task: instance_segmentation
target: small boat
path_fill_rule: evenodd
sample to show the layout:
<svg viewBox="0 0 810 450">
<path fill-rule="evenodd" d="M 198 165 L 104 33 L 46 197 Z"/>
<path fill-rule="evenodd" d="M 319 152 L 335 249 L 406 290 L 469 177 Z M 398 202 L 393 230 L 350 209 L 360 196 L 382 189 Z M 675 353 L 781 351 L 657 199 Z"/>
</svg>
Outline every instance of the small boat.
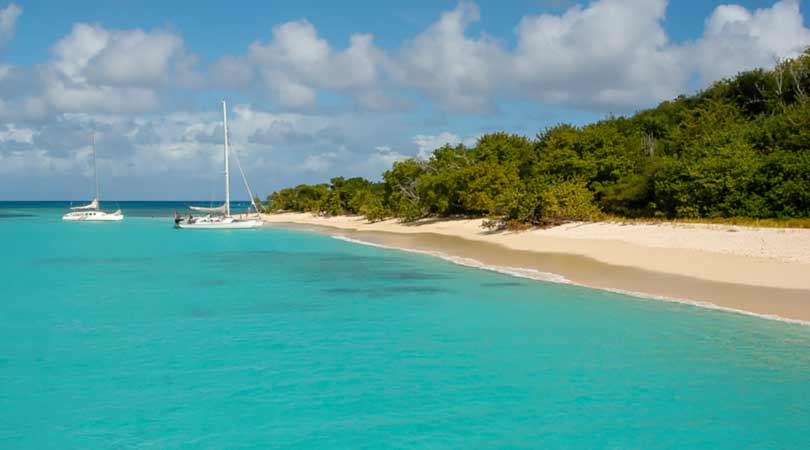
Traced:
<svg viewBox="0 0 810 450">
<path fill-rule="evenodd" d="M 91 137 L 93 156 L 93 165 L 95 181 L 95 188 L 96 190 L 94 199 L 88 204 L 75 207 L 70 207 L 71 211 L 65 214 L 61 219 L 65 221 L 91 221 L 95 222 L 118 221 L 122 221 L 124 217 L 122 211 L 119 209 L 114 212 L 110 213 L 103 211 L 99 208 L 99 186 L 98 175 L 96 165 L 96 152 L 94 134 Z"/>
<path fill-rule="evenodd" d="M 207 207 L 189 206 L 189 210 L 205 213 L 203 216 L 195 217 L 190 213 L 186 218 L 175 213 L 175 227 L 181 229 L 251 229 L 263 226 L 263 222 L 258 213 L 259 209 L 255 204 L 254 198 L 237 156 L 236 161 L 252 205 L 256 211 L 255 215 L 247 214 L 236 216 L 231 215 L 230 201 L 229 150 L 227 115 L 227 107 L 226 102 L 222 101 L 223 115 L 224 145 L 225 202 L 221 205 L 216 207 Z"/>
</svg>

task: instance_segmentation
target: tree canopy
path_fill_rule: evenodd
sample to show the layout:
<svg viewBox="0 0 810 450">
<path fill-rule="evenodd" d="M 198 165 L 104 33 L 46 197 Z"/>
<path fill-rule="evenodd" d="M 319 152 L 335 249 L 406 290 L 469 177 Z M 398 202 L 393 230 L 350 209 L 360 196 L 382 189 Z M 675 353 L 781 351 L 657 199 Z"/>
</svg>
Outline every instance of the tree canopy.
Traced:
<svg viewBox="0 0 810 450">
<path fill-rule="evenodd" d="M 533 138 L 503 133 L 484 134 L 473 147 L 447 145 L 435 150 L 427 161 L 414 159 L 397 162 L 383 174 L 381 183 L 358 178 L 333 178 L 328 184 L 302 185 L 277 191 L 267 197 L 267 211 L 305 211 L 322 214 L 360 214 L 373 221 L 393 217 L 408 221 L 430 216 L 485 216 L 505 224 L 551 224 L 569 220 L 591 220 L 606 214 L 631 218 L 640 217 L 709 219 L 735 217 L 789 219 L 810 218 L 810 49 L 798 58 L 782 61 L 770 70 L 757 69 L 720 81 L 693 96 L 683 96 L 627 117 L 611 117 L 582 127 L 563 123 L 543 130 Z"/>
</svg>

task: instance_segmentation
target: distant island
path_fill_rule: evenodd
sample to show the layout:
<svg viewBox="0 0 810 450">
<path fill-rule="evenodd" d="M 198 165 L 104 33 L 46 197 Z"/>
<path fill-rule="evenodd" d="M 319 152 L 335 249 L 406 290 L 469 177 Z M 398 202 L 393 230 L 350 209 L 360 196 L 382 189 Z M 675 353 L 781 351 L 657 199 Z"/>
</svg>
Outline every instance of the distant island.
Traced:
<svg viewBox="0 0 810 450">
<path fill-rule="evenodd" d="M 771 70 L 757 69 L 720 81 L 693 96 L 683 96 L 627 117 L 612 117 L 581 127 L 563 123 L 540 132 L 534 139 L 507 133 L 484 134 L 473 147 L 447 145 L 435 150 L 429 160 L 412 159 L 394 163 L 378 183 L 359 178 L 334 178 L 328 183 L 290 187 L 274 192 L 266 198 L 266 212 L 293 211 L 329 215 L 362 215 L 372 222 L 390 218 L 412 221 L 428 217 L 487 217 L 487 226 L 514 228 L 555 225 L 569 221 L 592 221 L 604 218 L 724 221 L 771 223 L 810 227 L 810 48 L 800 57 L 778 62 Z"/>
</svg>

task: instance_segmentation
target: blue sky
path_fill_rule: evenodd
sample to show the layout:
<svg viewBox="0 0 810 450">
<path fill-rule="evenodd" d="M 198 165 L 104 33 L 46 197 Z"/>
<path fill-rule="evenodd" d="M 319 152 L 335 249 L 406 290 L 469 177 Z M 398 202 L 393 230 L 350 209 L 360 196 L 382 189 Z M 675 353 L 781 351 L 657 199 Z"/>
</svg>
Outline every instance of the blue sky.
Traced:
<svg viewBox="0 0 810 450">
<path fill-rule="evenodd" d="M 625 114 L 698 89 L 719 78 L 795 55 L 810 43 L 805 1 L 594 0 L 589 2 L 572 0 L 355 2 L 277 1 L 236 2 L 72 1 L 69 8 L 44 1 L 0 2 L 0 199 L 84 199 L 91 193 L 88 133 L 96 131 L 104 197 L 120 199 L 204 199 L 220 196 L 221 135 L 218 100 L 229 99 L 234 147 L 245 165 L 253 187 L 262 196 L 277 188 L 296 183 L 325 181 L 336 175 L 376 177 L 395 160 L 429 156 L 432 149 L 445 143 L 471 143 L 483 133 L 502 130 L 531 136 L 558 122 L 585 124 L 610 114 Z"/>
</svg>

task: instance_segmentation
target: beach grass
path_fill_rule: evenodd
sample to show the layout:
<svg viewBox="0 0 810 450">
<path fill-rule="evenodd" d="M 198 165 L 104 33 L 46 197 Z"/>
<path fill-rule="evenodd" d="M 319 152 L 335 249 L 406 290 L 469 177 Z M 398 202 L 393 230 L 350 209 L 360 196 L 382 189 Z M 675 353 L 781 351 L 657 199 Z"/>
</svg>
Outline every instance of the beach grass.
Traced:
<svg viewBox="0 0 810 450">
<path fill-rule="evenodd" d="M 710 225 L 722 225 L 752 227 L 769 228 L 793 228 L 806 229 L 810 228 L 810 218 L 797 218 L 785 219 L 740 217 L 722 218 L 699 218 L 695 219 L 683 218 L 678 219 L 658 218 L 630 218 L 614 216 L 606 216 L 599 221 L 614 223 L 639 224 L 687 224 Z"/>
</svg>

